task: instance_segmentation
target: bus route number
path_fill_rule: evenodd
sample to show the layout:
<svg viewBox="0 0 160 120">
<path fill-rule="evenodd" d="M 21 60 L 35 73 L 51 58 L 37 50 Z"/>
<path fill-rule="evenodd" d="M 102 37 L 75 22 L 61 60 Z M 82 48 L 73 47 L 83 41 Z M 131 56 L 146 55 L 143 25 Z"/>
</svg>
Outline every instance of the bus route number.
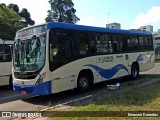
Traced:
<svg viewBox="0 0 160 120">
<path fill-rule="evenodd" d="M 98 57 L 98 63 L 104 63 L 109 62 L 113 62 L 113 56 L 101 56 L 103 57 Z"/>
</svg>

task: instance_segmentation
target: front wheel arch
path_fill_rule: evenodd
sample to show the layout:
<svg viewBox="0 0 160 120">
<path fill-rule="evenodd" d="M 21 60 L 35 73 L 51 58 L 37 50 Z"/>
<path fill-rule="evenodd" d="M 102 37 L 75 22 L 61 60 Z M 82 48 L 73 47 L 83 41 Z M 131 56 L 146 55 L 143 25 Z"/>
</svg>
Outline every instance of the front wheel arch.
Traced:
<svg viewBox="0 0 160 120">
<path fill-rule="evenodd" d="M 76 87 L 77 92 L 81 93 L 85 92 L 89 90 L 93 84 L 93 78 L 94 80 L 93 73 L 91 70 L 87 69 L 84 70 L 82 70 L 79 74 L 77 80 L 77 89 Z"/>
</svg>

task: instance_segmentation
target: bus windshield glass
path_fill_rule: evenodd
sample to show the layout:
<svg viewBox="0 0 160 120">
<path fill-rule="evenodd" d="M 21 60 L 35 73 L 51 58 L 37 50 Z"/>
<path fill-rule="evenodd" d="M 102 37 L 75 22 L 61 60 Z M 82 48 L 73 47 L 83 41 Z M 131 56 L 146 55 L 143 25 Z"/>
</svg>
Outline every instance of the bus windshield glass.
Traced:
<svg viewBox="0 0 160 120">
<path fill-rule="evenodd" d="M 31 71 L 35 71 L 39 69 L 44 66 L 45 60 L 45 53 L 46 39 L 46 35 L 42 35 L 38 37 L 34 37 L 30 39 L 22 40 L 17 40 L 17 42 L 15 44 L 15 48 L 14 53 L 15 51 L 13 64 L 14 66 L 14 70 L 17 71 L 23 72 L 26 71 L 24 72 Z"/>
</svg>

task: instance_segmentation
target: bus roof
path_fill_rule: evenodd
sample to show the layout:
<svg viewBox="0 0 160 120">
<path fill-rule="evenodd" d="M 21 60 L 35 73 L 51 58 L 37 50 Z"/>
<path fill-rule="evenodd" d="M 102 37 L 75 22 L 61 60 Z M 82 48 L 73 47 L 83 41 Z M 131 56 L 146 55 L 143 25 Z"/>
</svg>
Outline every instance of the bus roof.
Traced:
<svg viewBox="0 0 160 120">
<path fill-rule="evenodd" d="M 146 35 L 152 35 L 152 33 L 148 32 L 138 31 L 134 30 L 130 30 L 116 29 L 109 28 L 95 27 L 81 25 L 71 24 L 59 22 L 50 22 L 48 23 L 47 24 L 47 29 L 56 28 L 72 29 L 75 30 L 82 30 L 86 31 L 101 32 L 115 33 L 126 34 L 131 34 Z"/>
<path fill-rule="evenodd" d="M 135 30 L 126 30 L 120 29 L 106 28 L 98 27 L 88 26 L 82 25 L 72 24 L 60 22 L 48 22 L 48 23 L 37 25 L 27 27 L 20 30 L 18 32 L 26 31 L 28 29 L 36 28 L 38 29 L 33 31 L 36 31 L 43 32 L 47 30 L 47 29 L 56 28 L 61 28 L 75 30 L 91 31 L 92 32 L 106 32 L 110 33 L 125 34 L 141 35 L 152 35 L 152 33 L 148 32 L 139 31 Z"/>
</svg>

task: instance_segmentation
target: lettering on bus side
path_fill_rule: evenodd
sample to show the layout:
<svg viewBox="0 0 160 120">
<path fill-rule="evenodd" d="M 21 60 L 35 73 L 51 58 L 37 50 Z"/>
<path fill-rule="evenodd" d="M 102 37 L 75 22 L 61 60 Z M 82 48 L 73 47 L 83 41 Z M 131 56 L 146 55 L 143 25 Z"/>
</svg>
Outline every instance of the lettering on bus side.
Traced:
<svg viewBox="0 0 160 120">
<path fill-rule="evenodd" d="M 104 63 L 109 62 L 113 62 L 113 56 L 101 56 L 103 57 L 98 57 L 98 63 Z"/>
</svg>

